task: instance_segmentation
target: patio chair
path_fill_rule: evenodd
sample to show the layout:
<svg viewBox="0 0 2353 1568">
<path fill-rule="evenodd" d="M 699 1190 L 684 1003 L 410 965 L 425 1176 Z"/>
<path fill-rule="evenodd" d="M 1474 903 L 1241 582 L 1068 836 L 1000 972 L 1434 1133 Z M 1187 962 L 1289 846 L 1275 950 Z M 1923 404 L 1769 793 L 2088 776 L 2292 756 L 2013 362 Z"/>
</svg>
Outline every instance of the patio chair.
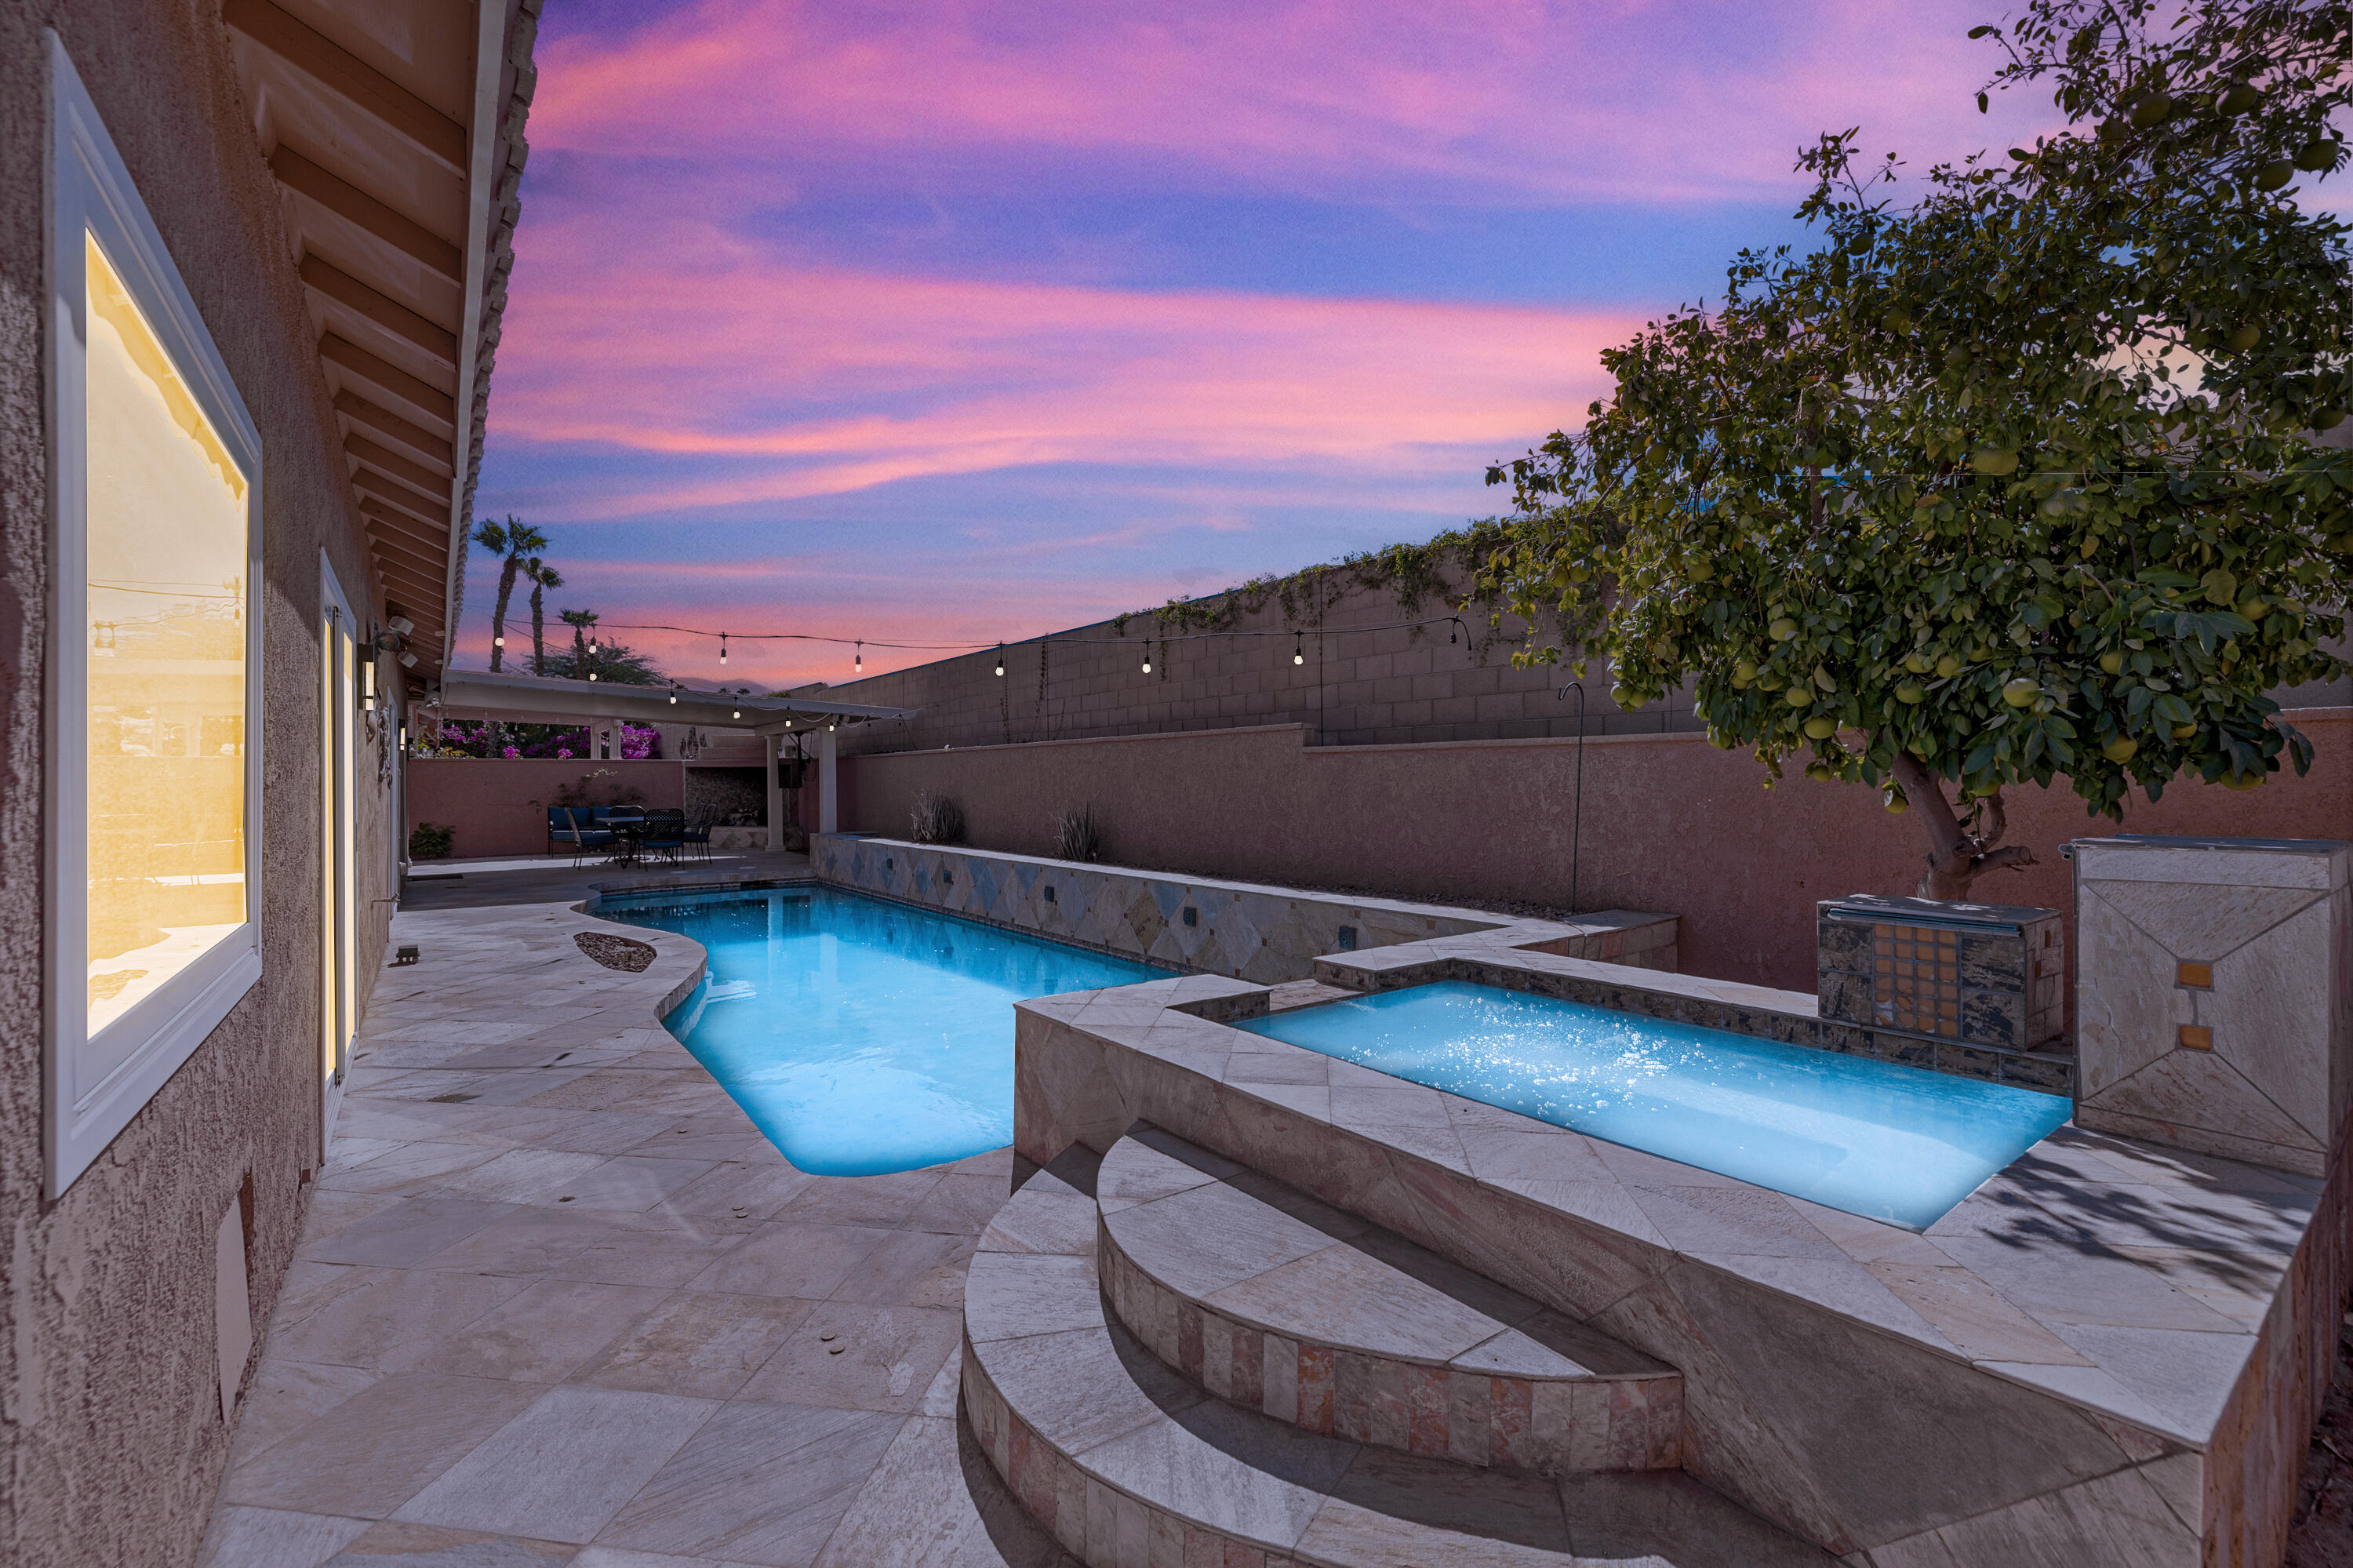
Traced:
<svg viewBox="0 0 2353 1568">
<path fill-rule="evenodd" d="M 590 852 L 608 849 L 615 840 L 612 831 L 593 825 L 593 817 L 569 807 L 549 807 L 550 854 L 557 853 L 567 848 L 573 853 L 576 867 Z"/>
<path fill-rule="evenodd" d="M 645 830 L 641 843 L 642 849 L 664 854 L 674 861 L 681 857 L 688 842 L 684 810 L 674 808 L 650 808 L 644 812 Z"/>
</svg>

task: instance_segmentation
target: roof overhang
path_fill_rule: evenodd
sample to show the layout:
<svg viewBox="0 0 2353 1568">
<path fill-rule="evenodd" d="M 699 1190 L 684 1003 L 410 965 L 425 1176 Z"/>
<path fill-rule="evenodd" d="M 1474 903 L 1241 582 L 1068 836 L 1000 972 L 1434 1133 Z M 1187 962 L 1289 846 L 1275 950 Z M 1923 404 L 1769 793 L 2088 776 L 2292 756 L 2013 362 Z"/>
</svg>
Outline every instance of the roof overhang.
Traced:
<svg viewBox="0 0 2353 1568">
<path fill-rule="evenodd" d="M 489 717 L 514 723 L 610 717 L 645 724 L 684 724 L 750 730 L 762 735 L 800 733 L 842 724 L 860 724 L 911 716 L 916 710 L 835 702 L 803 696 L 749 696 L 679 688 L 554 679 L 451 669 L 439 682 L 439 708 L 444 717 Z"/>
<path fill-rule="evenodd" d="M 413 621 L 414 676 L 429 677 L 447 664 L 459 614 L 490 375 L 512 263 L 517 185 L 527 152 L 522 129 L 536 79 L 531 58 L 540 0 L 221 0 L 241 91 L 280 193 L 291 261 L 303 285 L 320 361 L 336 416 L 352 516 L 367 539 L 386 610 Z"/>
</svg>

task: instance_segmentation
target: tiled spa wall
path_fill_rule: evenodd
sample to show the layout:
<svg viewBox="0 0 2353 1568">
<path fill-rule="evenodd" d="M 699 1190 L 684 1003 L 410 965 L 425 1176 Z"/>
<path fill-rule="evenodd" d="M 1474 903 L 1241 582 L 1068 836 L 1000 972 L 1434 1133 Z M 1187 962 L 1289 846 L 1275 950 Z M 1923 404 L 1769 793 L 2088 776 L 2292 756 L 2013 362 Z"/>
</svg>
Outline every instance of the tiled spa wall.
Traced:
<svg viewBox="0 0 2353 1568">
<path fill-rule="evenodd" d="M 813 837 L 810 852 L 816 874 L 822 881 L 1166 967 L 1271 984 L 1310 978 L 1319 956 L 1527 924 L 1532 940 L 1543 940 L 1542 931 L 1563 933 L 1547 948 L 1577 958 L 1664 971 L 1676 969 L 1676 924 L 1672 916 L 1633 927 L 1573 934 L 1564 927 L 1476 911 L 1201 879 L 851 834 Z"/>
</svg>

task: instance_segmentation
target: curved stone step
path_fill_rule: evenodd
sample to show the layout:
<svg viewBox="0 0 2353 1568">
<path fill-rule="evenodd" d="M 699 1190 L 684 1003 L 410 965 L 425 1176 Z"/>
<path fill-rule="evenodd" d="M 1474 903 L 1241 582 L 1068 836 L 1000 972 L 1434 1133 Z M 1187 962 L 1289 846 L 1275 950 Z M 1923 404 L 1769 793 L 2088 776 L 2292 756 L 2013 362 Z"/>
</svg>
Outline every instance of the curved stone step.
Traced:
<svg viewBox="0 0 2353 1568">
<path fill-rule="evenodd" d="M 1546 1478 L 1522 1469 L 1472 1468 L 1309 1432 L 1210 1397 L 1149 1353 L 1109 1317 L 1095 1277 L 1096 1229 L 1085 1175 L 1065 1158 L 1017 1192 L 984 1234 L 966 1282 L 963 1410 L 977 1442 L 1024 1506 L 1089 1568 L 1207 1563 L 1250 1568 L 1552 1568 L 1641 1559 L 1648 1568 L 1830 1568 L 1830 1558 L 1759 1520 L 1679 1470 Z"/>
<path fill-rule="evenodd" d="M 1099 1177 L 1100 1268 L 1106 1297 L 1124 1327 L 1163 1361 L 1222 1398 L 1309 1430 L 1468 1465 L 1516 1467 L 1553 1474 L 1679 1467 L 1683 1386 L 1676 1371 L 1405 1240 L 1161 1130 L 1140 1123 L 1103 1158 Z"/>
</svg>

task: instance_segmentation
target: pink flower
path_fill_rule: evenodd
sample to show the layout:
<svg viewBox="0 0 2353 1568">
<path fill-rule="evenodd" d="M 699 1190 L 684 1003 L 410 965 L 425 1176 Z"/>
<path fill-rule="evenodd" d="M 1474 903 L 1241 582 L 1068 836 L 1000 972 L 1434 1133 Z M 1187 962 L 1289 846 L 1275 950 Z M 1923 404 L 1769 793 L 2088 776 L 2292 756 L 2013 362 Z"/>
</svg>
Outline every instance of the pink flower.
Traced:
<svg viewBox="0 0 2353 1568">
<path fill-rule="evenodd" d="M 505 759 L 518 759 L 521 756 L 521 750 L 516 747 L 511 745 L 504 747 L 501 754 Z"/>
<path fill-rule="evenodd" d="M 569 747 L 558 747 L 554 756 L 559 759 L 570 759 L 574 755 Z"/>
</svg>

